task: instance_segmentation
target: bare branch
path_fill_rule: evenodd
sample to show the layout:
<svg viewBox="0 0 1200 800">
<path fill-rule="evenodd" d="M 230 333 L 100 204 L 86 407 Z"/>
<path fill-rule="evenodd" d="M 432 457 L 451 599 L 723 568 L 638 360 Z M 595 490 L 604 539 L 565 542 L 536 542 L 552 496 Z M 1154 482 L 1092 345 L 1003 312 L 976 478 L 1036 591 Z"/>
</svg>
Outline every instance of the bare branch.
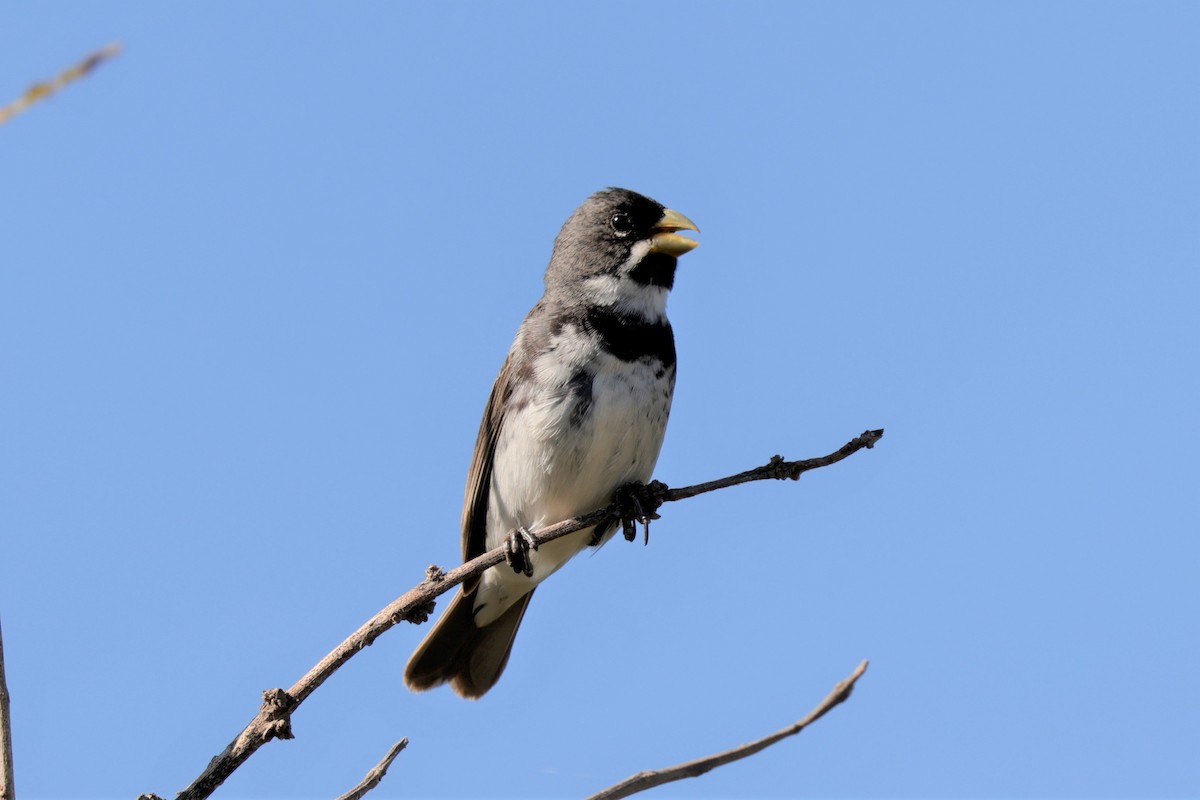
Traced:
<svg viewBox="0 0 1200 800">
<path fill-rule="evenodd" d="M 89 74 L 101 63 L 117 55 L 121 50 L 120 43 L 111 43 L 103 48 L 93 53 L 77 64 L 62 72 L 54 79 L 33 84 L 21 97 L 4 107 L 0 108 L 0 126 L 34 104 L 50 96 L 68 84 Z"/>
<path fill-rule="evenodd" d="M 334 649 L 288 690 L 272 689 L 264 693 L 264 702 L 258 714 L 226 748 L 213 759 L 197 779 L 177 796 L 176 800 L 199 800 L 206 798 L 262 745 L 274 738 L 292 739 L 291 714 L 303 701 L 348 660 L 400 621 L 424 622 L 433 611 L 434 599 L 468 579 L 505 560 L 505 547 L 500 546 L 445 573 L 436 566 L 430 566 L 425 580 L 381 610 Z M 656 481 L 647 488 L 661 501 L 671 502 L 750 481 L 770 479 L 797 479 L 803 472 L 833 464 L 864 448 L 869 449 L 883 436 L 883 429 L 865 432 L 831 454 L 822 457 L 789 462 L 776 455 L 765 466 L 703 484 L 672 490 Z M 571 533 L 620 517 L 620 509 L 615 504 L 533 531 L 531 536 L 538 546 Z"/>
<path fill-rule="evenodd" d="M 5 676 L 3 642 L 2 631 L 0 631 L 0 800 L 16 800 L 10 709 L 10 699 Z"/>
<path fill-rule="evenodd" d="M 379 784 L 393 761 L 408 744 L 408 738 L 404 737 L 392 747 L 382 760 L 371 769 L 360 783 L 344 795 L 340 796 L 337 800 L 359 800 Z"/>
<path fill-rule="evenodd" d="M 805 717 L 796 723 L 760 739 L 726 751 L 659 770 L 649 770 L 638 773 L 613 786 L 591 796 L 586 800 L 618 800 L 663 784 L 701 775 L 721 766 L 753 755 L 783 739 L 797 734 L 829 711 L 849 698 L 855 684 L 865 671 L 869 662 L 864 660 L 851 675 L 836 685 L 831 693 Z"/>
<path fill-rule="evenodd" d="M 863 449 L 871 449 L 882 437 L 884 433 L 882 429 L 866 431 L 834 452 L 825 456 L 788 462 L 778 455 L 772 457 L 768 464 L 736 475 L 680 489 L 668 490 L 663 498 L 664 501 L 676 501 L 723 488 L 753 481 L 771 479 L 785 479 L 798 480 L 802 473 L 836 463 Z"/>
</svg>

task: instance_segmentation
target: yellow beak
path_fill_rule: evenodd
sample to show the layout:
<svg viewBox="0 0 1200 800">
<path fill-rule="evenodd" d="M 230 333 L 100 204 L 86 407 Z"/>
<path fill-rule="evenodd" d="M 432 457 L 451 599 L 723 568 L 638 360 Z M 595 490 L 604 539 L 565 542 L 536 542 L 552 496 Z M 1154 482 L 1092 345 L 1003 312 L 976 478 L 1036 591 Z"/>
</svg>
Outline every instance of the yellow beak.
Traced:
<svg viewBox="0 0 1200 800">
<path fill-rule="evenodd" d="M 680 230 L 691 230 L 698 233 L 699 229 L 687 216 L 667 208 L 654 228 L 655 234 L 652 238 L 650 252 L 667 254 L 678 257 L 697 247 L 699 243 L 694 240 L 675 233 Z"/>
</svg>

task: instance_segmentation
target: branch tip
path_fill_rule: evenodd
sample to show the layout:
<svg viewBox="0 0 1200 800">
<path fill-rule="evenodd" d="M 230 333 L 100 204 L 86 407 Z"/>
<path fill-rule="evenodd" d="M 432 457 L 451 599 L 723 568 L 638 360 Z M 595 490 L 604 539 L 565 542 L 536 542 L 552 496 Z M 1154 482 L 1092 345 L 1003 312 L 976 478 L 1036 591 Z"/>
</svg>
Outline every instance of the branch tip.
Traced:
<svg viewBox="0 0 1200 800">
<path fill-rule="evenodd" d="M 404 737 L 392 746 L 382 760 L 372 768 L 358 785 L 348 792 L 340 796 L 337 800 L 359 800 L 378 785 L 386 774 L 388 769 L 401 751 L 405 749 L 409 742 L 408 738 Z"/>
<path fill-rule="evenodd" d="M 91 54 L 78 63 L 62 72 L 56 77 L 50 80 L 34 82 L 21 97 L 6 106 L 0 107 L 0 126 L 32 105 L 50 96 L 68 84 L 91 73 L 99 64 L 117 55 L 121 50 L 121 44 L 114 42 Z"/>
<path fill-rule="evenodd" d="M 719 753 L 657 770 L 644 770 L 591 796 L 587 800 L 619 800 L 657 786 L 687 778 L 698 777 L 716 768 L 751 756 L 786 738 L 794 736 L 848 698 L 856 682 L 866 670 L 869 661 L 864 660 L 847 678 L 836 684 L 832 692 L 805 717 L 789 726 L 759 739 Z"/>
</svg>

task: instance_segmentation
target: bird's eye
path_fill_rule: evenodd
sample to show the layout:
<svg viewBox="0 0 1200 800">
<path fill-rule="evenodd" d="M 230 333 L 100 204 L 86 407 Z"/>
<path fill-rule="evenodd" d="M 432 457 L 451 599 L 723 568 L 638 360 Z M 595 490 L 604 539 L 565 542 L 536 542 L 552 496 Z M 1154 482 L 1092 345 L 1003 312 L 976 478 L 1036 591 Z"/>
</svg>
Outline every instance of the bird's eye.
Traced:
<svg viewBox="0 0 1200 800">
<path fill-rule="evenodd" d="M 617 234 L 622 235 L 630 233 L 633 229 L 633 225 L 632 221 L 628 215 L 623 213 L 616 213 L 611 217 L 610 222 L 611 227 Z"/>
</svg>

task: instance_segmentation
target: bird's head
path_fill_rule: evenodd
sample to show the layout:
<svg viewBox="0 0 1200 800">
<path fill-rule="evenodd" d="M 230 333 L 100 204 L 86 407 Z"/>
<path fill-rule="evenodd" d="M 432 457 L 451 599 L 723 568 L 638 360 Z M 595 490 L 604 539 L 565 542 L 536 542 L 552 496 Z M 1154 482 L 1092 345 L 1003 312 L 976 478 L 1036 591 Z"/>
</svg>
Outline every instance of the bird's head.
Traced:
<svg viewBox="0 0 1200 800">
<path fill-rule="evenodd" d="M 567 291 L 592 304 L 621 304 L 622 298 L 656 289 L 651 294 L 664 296 L 673 284 L 677 258 L 696 247 L 696 241 L 680 234 L 682 230 L 700 231 L 691 220 L 651 199 L 626 189 L 611 188 L 595 193 L 575 211 L 563 226 L 556 240 L 546 279 L 548 289 Z"/>
</svg>

